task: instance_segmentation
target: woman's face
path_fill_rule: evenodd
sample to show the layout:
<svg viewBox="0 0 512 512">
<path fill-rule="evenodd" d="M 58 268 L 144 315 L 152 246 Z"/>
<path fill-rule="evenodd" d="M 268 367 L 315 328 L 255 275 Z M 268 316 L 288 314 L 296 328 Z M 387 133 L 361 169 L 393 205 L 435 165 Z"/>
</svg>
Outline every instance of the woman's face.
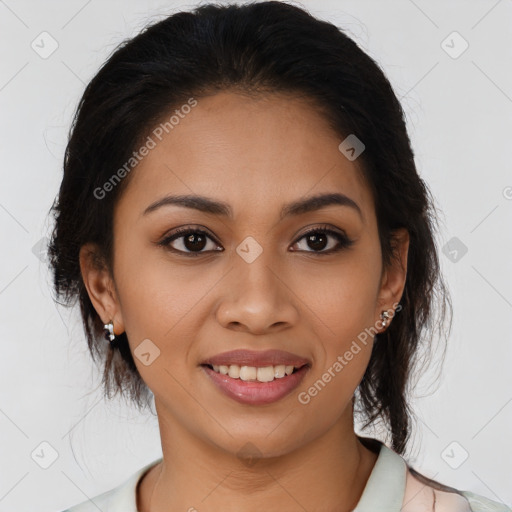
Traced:
<svg viewBox="0 0 512 512">
<path fill-rule="evenodd" d="M 154 395 L 159 417 L 172 432 L 183 431 L 234 454 L 248 445 L 268 456 L 286 453 L 322 435 L 337 424 L 352 429 L 351 399 L 369 363 L 374 333 L 382 330 L 379 314 L 400 300 L 405 280 L 405 269 L 395 268 L 383 271 L 373 200 L 355 161 L 351 161 L 338 149 L 341 140 L 312 107 L 298 99 L 269 95 L 257 100 L 226 92 L 203 98 L 170 129 L 152 133 L 155 145 L 132 172 L 131 181 L 116 207 L 114 221 L 114 260 L 115 304 L 102 299 L 94 303 L 104 319 L 114 318 L 116 334 L 126 331 L 137 368 Z M 233 350 L 267 351 L 275 349 L 292 353 L 297 360 L 295 366 L 307 363 L 298 374 L 281 377 L 285 360 L 278 356 L 254 361 L 235 354 L 231 359 L 221 356 L 222 366 L 278 367 L 259 372 L 261 379 L 275 379 L 271 382 L 251 382 L 259 373 L 250 368 L 242 371 L 247 380 L 235 379 L 236 368 L 231 367 L 227 376 L 203 365 L 211 358 Z M 170 203 L 147 209 L 168 196 L 201 196 L 226 205 L 228 215 Z M 342 204 L 305 203 L 309 206 L 288 211 L 286 206 L 325 194 L 340 194 Z M 208 234 L 184 234 L 162 246 L 158 244 L 178 229 L 203 230 Z M 405 266 L 407 246 L 406 239 L 401 254 Z M 317 235 L 304 236 L 311 228 L 318 228 Z M 342 243 L 326 229 L 341 234 Z"/>
</svg>

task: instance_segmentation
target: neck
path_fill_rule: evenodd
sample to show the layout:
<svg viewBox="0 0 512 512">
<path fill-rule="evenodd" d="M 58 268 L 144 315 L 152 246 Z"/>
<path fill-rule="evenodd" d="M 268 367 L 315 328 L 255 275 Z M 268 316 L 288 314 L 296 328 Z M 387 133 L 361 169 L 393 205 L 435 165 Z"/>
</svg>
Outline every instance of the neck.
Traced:
<svg viewBox="0 0 512 512">
<path fill-rule="evenodd" d="M 157 510 L 216 511 L 234 512 L 242 509 L 247 512 L 282 510 L 293 511 L 351 511 L 357 504 L 378 456 L 360 442 L 353 429 L 352 410 L 349 417 L 345 414 L 331 429 L 309 443 L 278 457 L 241 460 L 236 453 L 230 453 L 195 436 L 167 418 L 162 422 L 163 415 L 159 412 L 160 431 L 162 440 L 163 460 L 148 471 L 140 481 L 137 491 L 137 509 L 141 512 L 153 512 Z"/>
</svg>

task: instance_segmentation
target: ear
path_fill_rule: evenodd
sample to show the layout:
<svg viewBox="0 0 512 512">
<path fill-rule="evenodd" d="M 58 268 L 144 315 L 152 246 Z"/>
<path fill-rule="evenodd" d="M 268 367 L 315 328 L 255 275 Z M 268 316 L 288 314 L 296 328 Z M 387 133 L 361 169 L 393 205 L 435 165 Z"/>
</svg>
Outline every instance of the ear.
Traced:
<svg viewBox="0 0 512 512">
<path fill-rule="evenodd" d="M 114 324 L 114 334 L 118 335 L 124 332 L 124 323 L 114 281 L 101 255 L 97 244 L 88 243 L 82 246 L 79 253 L 80 268 L 84 283 L 91 301 L 96 311 L 102 320 L 103 324 L 106 324 L 112 320 Z"/>
<path fill-rule="evenodd" d="M 405 287 L 407 271 L 407 261 L 410 238 L 409 233 L 406 228 L 399 228 L 392 232 L 392 246 L 394 256 L 388 266 L 383 269 L 380 288 L 377 303 L 377 308 L 375 313 L 378 320 L 377 325 L 381 325 L 382 320 L 380 315 L 383 310 L 389 312 L 388 327 L 392 320 L 397 306 L 402 296 Z"/>
</svg>

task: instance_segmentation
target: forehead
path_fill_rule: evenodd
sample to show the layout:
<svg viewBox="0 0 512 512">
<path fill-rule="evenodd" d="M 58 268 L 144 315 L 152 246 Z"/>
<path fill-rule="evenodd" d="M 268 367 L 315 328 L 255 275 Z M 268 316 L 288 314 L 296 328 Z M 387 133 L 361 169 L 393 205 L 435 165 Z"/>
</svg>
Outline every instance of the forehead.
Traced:
<svg viewBox="0 0 512 512">
<path fill-rule="evenodd" d="M 370 193 L 356 161 L 350 161 L 339 151 L 338 146 L 343 139 L 330 128 L 326 120 L 310 102 L 290 96 L 271 94 L 254 98 L 231 92 L 222 92 L 211 96 L 197 98 L 197 105 L 174 116 L 173 124 L 150 133 L 153 147 L 135 168 L 120 203 L 127 202 L 140 213 L 151 203 L 169 193 L 198 194 L 220 199 L 231 204 L 235 217 L 274 212 L 283 204 L 304 196 L 328 192 L 340 192 L 354 200 L 361 209 L 365 220 L 373 207 Z M 179 107 L 162 118 L 167 122 Z"/>
</svg>

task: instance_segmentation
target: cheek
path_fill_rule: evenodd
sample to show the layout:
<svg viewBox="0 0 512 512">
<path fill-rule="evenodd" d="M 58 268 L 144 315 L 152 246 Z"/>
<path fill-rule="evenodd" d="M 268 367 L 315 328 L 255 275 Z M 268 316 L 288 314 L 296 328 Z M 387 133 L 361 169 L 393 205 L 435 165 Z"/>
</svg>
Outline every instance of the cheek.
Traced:
<svg viewBox="0 0 512 512">
<path fill-rule="evenodd" d="M 339 352 L 344 350 L 350 346 L 351 341 L 365 338 L 364 333 L 369 332 L 372 327 L 376 327 L 374 318 L 375 304 L 375 296 L 374 287 L 363 281 L 359 280 L 352 282 L 353 276 L 346 280 L 337 290 L 333 291 L 328 301 L 325 305 L 325 313 L 322 317 L 327 325 L 330 327 L 330 339 L 335 339 L 334 343 L 328 343 Z"/>
<path fill-rule="evenodd" d="M 152 249 L 135 253 L 123 248 L 123 244 L 119 243 L 118 258 L 115 263 L 116 282 L 122 308 L 123 319 L 132 352 L 136 357 L 140 343 L 148 339 L 160 350 L 159 358 L 155 360 L 156 366 L 165 366 L 179 372 L 183 362 L 187 362 L 190 349 L 190 342 L 197 334 L 198 327 L 204 319 L 199 317 L 204 313 L 204 299 L 218 280 L 217 274 L 203 267 L 178 263 L 166 258 L 165 253 Z M 134 356 L 135 361 L 144 380 L 149 367 L 139 365 L 140 361 Z"/>
<path fill-rule="evenodd" d="M 371 282 L 364 280 L 364 274 L 351 272 L 329 280 L 329 292 L 317 296 L 315 315 L 311 316 L 318 328 L 319 344 L 316 350 L 317 359 L 310 376 L 306 379 L 299 392 L 298 399 L 299 403 L 317 412 L 318 417 L 323 416 L 322 425 L 325 427 L 335 422 L 347 407 L 368 366 L 373 346 L 373 320 L 375 293 Z"/>
<path fill-rule="evenodd" d="M 366 329 L 370 329 L 375 323 L 375 308 L 378 292 L 380 269 L 377 258 L 366 259 L 360 256 L 360 250 L 338 265 L 334 266 L 327 272 L 311 276 L 303 285 L 304 289 L 303 296 L 308 297 L 309 307 L 316 317 L 316 323 L 320 326 L 322 338 L 328 342 L 326 346 L 332 346 L 341 351 L 344 346 Z"/>
<path fill-rule="evenodd" d="M 350 398 L 363 376 L 369 361 L 373 345 L 373 337 L 377 328 L 374 317 L 380 273 L 378 251 L 367 251 L 366 254 L 377 254 L 371 258 L 365 259 L 358 255 L 349 258 L 323 277 L 317 275 L 310 279 L 307 294 L 309 298 L 309 306 L 313 314 L 309 315 L 310 321 L 314 322 L 319 345 L 322 349 L 322 355 L 317 349 L 318 365 L 308 381 L 308 385 L 320 379 L 317 389 L 311 392 L 323 396 L 318 405 L 329 397 L 340 403 Z"/>
</svg>

